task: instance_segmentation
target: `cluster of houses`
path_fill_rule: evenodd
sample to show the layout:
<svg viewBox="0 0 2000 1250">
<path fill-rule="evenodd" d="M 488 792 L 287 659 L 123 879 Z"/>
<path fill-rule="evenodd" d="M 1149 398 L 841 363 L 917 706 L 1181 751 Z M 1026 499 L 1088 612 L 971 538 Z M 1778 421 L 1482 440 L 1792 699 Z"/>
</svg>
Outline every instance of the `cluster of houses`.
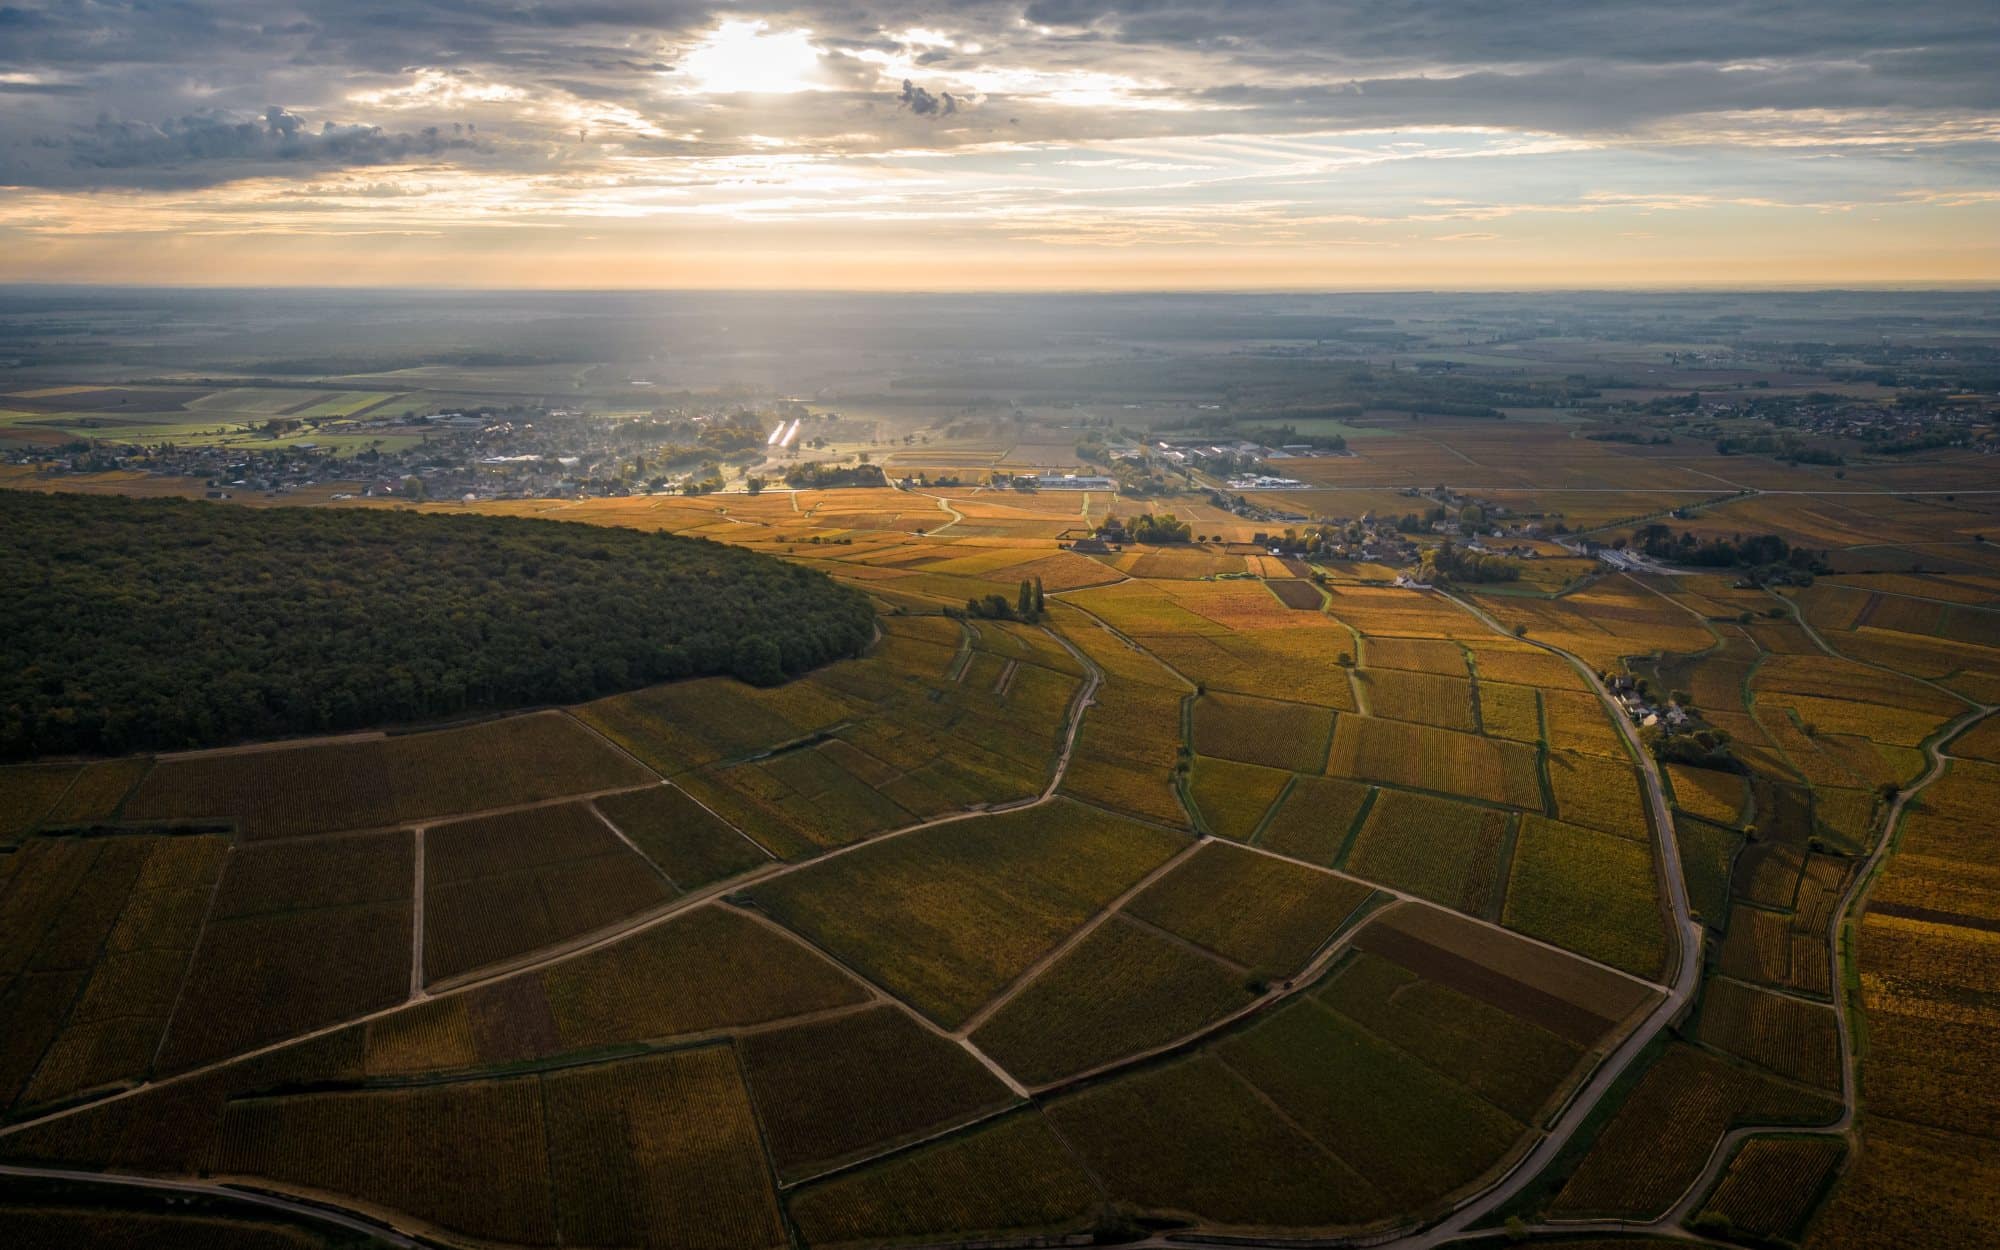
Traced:
<svg viewBox="0 0 2000 1250">
<path fill-rule="evenodd" d="M 1692 719 L 1686 710 L 1670 699 L 1663 706 L 1656 703 L 1642 690 L 1639 681 L 1630 675 L 1620 674 L 1607 677 L 1607 683 L 1620 706 L 1633 722 L 1645 728 L 1661 728 L 1671 733 L 1692 728 Z"/>
<path fill-rule="evenodd" d="M 314 423 L 308 439 L 247 436 L 226 442 L 137 444 L 97 442 L 86 447 L 27 446 L 8 454 L 7 460 L 57 475 L 133 471 L 202 481 L 211 499 L 247 495 L 282 496 L 310 488 L 339 485 L 337 499 L 380 496 L 437 500 L 621 495 L 676 488 L 676 475 L 633 471 L 634 456 L 651 456 L 652 447 L 623 424 L 571 408 L 524 408 L 501 410 L 454 410 L 373 420 L 340 419 Z M 709 414 L 694 414 L 686 419 L 700 423 Z"/>
</svg>

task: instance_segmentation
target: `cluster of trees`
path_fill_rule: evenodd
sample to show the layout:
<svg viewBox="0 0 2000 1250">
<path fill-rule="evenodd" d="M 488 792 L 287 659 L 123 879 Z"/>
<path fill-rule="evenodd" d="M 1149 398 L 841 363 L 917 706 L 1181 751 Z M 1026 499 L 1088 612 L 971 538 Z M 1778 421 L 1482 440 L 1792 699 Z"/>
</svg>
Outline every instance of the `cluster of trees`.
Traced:
<svg viewBox="0 0 2000 1250">
<path fill-rule="evenodd" d="M 1685 530 L 1677 538 L 1668 525 L 1653 522 L 1634 531 L 1631 541 L 1648 555 L 1658 560 L 1694 566 L 1786 570 L 1809 574 L 1826 571 L 1823 553 L 1802 547 L 1794 547 L 1779 535 L 1767 534 L 1701 540 Z"/>
<path fill-rule="evenodd" d="M 1187 542 L 1191 540 L 1192 532 L 1190 523 L 1178 520 L 1172 513 L 1139 514 L 1126 528 L 1133 542 L 1159 544 Z"/>
<path fill-rule="evenodd" d="M 1472 551 L 1456 546 L 1448 540 L 1425 552 L 1422 558 L 1422 579 L 1426 581 L 1470 582 L 1474 583 L 1513 581 L 1520 577 L 1522 569 L 1520 562 L 1506 557 Z"/>
<path fill-rule="evenodd" d="M 1011 604 L 1004 595 L 996 594 L 967 598 L 963 615 L 979 619 L 1018 620 L 1029 622 L 1039 621 L 1045 613 L 1045 598 L 1041 577 L 1035 577 L 1032 581 L 1024 579 L 1019 583 L 1016 598 Z"/>
<path fill-rule="evenodd" d="M 1716 440 L 1715 449 L 1721 455 L 1744 454 L 1767 455 L 1794 464 L 1841 465 L 1845 463 L 1844 457 L 1828 448 L 1809 444 L 1796 433 L 1786 431 L 1776 434 L 1725 436 Z"/>
<path fill-rule="evenodd" d="M 1869 449 L 1879 454 L 1902 455 L 1965 444 L 1970 440 L 1965 432 L 1957 430 L 1940 430 L 1929 433 L 1871 442 Z"/>
<path fill-rule="evenodd" d="M 1746 772 L 1746 768 L 1730 749 L 1730 735 L 1724 730 L 1705 726 L 1687 733 L 1669 734 L 1654 728 L 1643 729 L 1642 736 L 1658 760 L 1702 768 L 1738 773 Z"/>
<path fill-rule="evenodd" d="M 1170 478 L 1160 471 L 1159 461 L 1136 463 L 1130 460 L 1121 460 L 1111 465 L 1111 475 L 1117 480 L 1119 493 L 1129 497 L 1149 497 L 1180 493 L 1191 479 L 1191 474 L 1184 468 L 1179 469 L 1180 481 Z"/>
<path fill-rule="evenodd" d="M 1347 446 L 1347 440 L 1342 435 L 1301 435 L 1293 425 L 1287 424 L 1278 426 L 1265 426 L 1244 431 L 1244 438 L 1271 447 L 1307 445 L 1317 450 L 1328 451 L 1345 451 Z"/>
<path fill-rule="evenodd" d="M 724 673 L 765 685 L 862 650 L 873 635 L 873 613 L 865 597 L 815 571 L 709 541 L 533 519 L 342 509 L 253 508 L 188 501 L 0 492 L 0 530 L 8 536 L 0 581 L 9 627 L 0 638 L 0 757 L 191 748 L 286 734 L 333 732 L 531 705 L 573 702 L 666 680 Z"/>
<path fill-rule="evenodd" d="M 788 469 L 784 479 L 787 485 L 796 489 L 826 489 L 844 487 L 880 487 L 888 485 L 880 465 L 862 464 L 854 466 L 836 466 L 807 462 Z"/>
</svg>

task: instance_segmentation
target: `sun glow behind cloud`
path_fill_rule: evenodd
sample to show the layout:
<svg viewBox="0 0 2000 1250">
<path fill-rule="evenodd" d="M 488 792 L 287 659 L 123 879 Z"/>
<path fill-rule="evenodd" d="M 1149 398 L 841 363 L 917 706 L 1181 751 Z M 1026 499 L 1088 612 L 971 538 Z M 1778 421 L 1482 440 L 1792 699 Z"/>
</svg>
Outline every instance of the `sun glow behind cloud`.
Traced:
<svg viewBox="0 0 2000 1250">
<path fill-rule="evenodd" d="M 821 72 L 821 50 L 813 43 L 811 31 L 796 29 L 775 31 L 763 20 L 725 20 L 684 53 L 674 70 L 680 90 L 696 94 L 752 94 L 783 95 L 826 88 L 830 85 Z"/>
<path fill-rule="evenodd" d="M 1525 46 L 1509 14 L 1385 20 L 1365 3 L 1232 4 L 1226 13 L 1070 0 L 1023 21 L 1018 6 L 942 8 L 894 1 L 704 12 L 663 6 L 656 25 L 603 7 L 449 6 L 451 21 L 387 31 L 332 10 L 296 25 L 272 24 L 242 0 L 238 56 L 219 32 L 194 59 L 190 9 L 134 9 L 128 42 L 115 49 L 80 15 L 70 49 L 47 43 L 76 7 L 14 0 L 46 11 L 34 35 L 0 51 L 0 276 L 236 281 L 379 280 L 379 254 L 341 239 L 430 238 L 431 248 L 398 252 L 401 280 L 591 284 L 689 280 L 694 256 L 718 249 L 766 257 L 776 280 L 808 285 L 977 285 L 984 281 L 1182 285 L 1608 281 L 1817 272 L 1837 282 L 1863 253 L 1922 278 L 2000 272 L 2000 109 L 1991 105 L 1984 45 L 1953 19 L 1910 14 L 1874 52 L 1869 32 L 1890 33 L 1863 0 L 1827 0 L 1823 33 L 1749 20 L 1724 5 L 1701 19 L 1635 8 L 1611 27 L 1581 10 L 1551 14 Z M 256 257 L 204 249 L 203 238 L 254 238 Z"/>
</svg>

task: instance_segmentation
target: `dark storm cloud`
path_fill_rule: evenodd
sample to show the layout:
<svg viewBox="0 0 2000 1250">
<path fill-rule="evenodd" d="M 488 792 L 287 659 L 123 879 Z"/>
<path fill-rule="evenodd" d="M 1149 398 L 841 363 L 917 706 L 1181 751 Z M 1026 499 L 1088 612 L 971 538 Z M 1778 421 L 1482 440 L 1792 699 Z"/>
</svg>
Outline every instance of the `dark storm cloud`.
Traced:
<svg viewBox="0 0 2000 1250">
<path fill-rule="evenodd" d="M 918 116 L 941 117 L 953 115 L 958 111 L 958 100 L 949 92 L 933 93 L 905 79 L 902 84 L 899 100 L 900 104 Z"/>
<path fill-rule="evenodd" d="M 98 168 L 169 167 L 213 161 L 298 162 L 316 166 L 362 165 L 475 148 L 477 144 L 460 128 L 450 133 L 433 126 L 414 133 L 389 133 L 376 126 L 323 124 L 311 129 L 301 117 L 272 105 L 259 121 L 235 121 L 211 115 L 190 115 L 158 125 L 102 119 L 89 131 L 68 141 L 68 156 L 77 164 Z"/>
<path fill-rule="evenodd" d="M 1233 132 L 1278 134 L 1336 128 L 1476 125 L 1639 140 L 1692 115 L 1721 111 L 1873 115 L 1962 123 L 2000 116 L 2000 29 L 1991 0 L 1935 0 L 1903 7 L 1856 0 L 1815 4 L 1574 0 L 1006 0 L 838 0 L 718 5 L 687 0 L 20 0 L 0 6 L 0 185 L 146 186 L 417 159 L 527 170 L 579 157 L 561 144 L 617 133 L 600 122 L 565 121 L 549 100 L 620 105 L 664 135 L 699 131 L 708 152 L 758 134 L 813 145 L 883 130 L 885 144 L 908 143 L 914 127 L 884 124 L 885 112 L 931 120 L 957 113 L 962 125 L 926 130 L 938 146 L 982 141 L 1014 117 L 1008 138 L 1061 140 Z M 737 109 L 674 95 L 676 55 L 720 19 L 812 30 L 836 90 Z M 368 105 L 365 92 L 392 92 L 425 69 L 506 86 L 518 105 L 479 113 L 481 146 L 448 129 L 478 108 L 461 100 L 403 98 Z M 1085 107 L 981 85 L 981 75 L 1012 83 L 1033 75 L 1109 75 L 1135 81 L 1131 101 L 1191 105 L 1173 113 L 1098 102 Z M 1003 103 L 989 125 L 964 126 L 969 90 Z M 273 101 L 313 123 L 287 134 L 263 119 Z M 952 48 L 904 41 L 912 27 L 946 32 Z M 885 83 L 868 55 L 899 58 Z M 895 84 L 917 66 L 923 83 Z"/>
<path fill-rule="evenodd" d="M 201 186 L 269 172 L 301 174 L 470 153 L 481 149 L 475 133 L 464 126 L 429 126 L 407 132 L 391 132 L 376 126 L 321 122 L 317 127 L 285 109 L 270 105 L 256 120 L 212 114 L 191 114 L 156 124 L 100 117 L 92 126 L 56 137 L 37 136 L 18 160 L 0 168 L 0 181 L 49 186 L 141 185 L 167 187 Z"/>
</svg>

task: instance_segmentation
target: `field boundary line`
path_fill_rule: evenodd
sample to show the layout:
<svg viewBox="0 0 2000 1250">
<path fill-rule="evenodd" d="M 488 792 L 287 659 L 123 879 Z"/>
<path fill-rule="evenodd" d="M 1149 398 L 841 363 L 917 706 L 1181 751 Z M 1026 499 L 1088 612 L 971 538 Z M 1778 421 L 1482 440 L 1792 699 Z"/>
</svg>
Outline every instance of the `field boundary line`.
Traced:
<svg viewBox="0 0 2000 1250">
<path fill-rule="evenodd" d="M 486 819 L 568 804 L 593 802 L 597 799 L 647 789 L 656 782 L 645 782 L 635 785 L 613 787 L 521 802 L 492 808 L 418 816 L 382 825 L 335 829 L 312 833 L 249 837 L 236 828 L 226 835 L 241 844 L 260 845 L 285 844 L 329 839 L 367 836 L 408 831 L 419 824 L 429 828 Z M 121 823 L 119 827 L 123 832 L 144 833 L 173 822 L 162 820 L 146 823 Z M 185 821 L 224 820 L 228 817 L 198 817 L 172 818 Z"/>
<path fill-rule="evenodd" d="M 617 840 L 628 848 L 644 862 L 650 870 L 678 896 L 686 892 L 670 876 L 607 816 L 599 809 L 593 800 L 585 804 L 590 812 Z"/>
<path fill-rule="evenodd" d="M 1331 937 L 1294 976 L 1276 981 L 1249 1002 L 1180 1037 L 1034 1087 L 1032 1092 L 1037 1099 L 1202 1043 L 1247 1018 L 1284 1001 L 1306 994 L 1330 964 L 1346 951 L 1355 936 L 1375 917 L 1373 912 L 1360 923 L 1347 926 Z M 1231 966 L 1240 966 L 1190 941 L 1131 915 L 1124 919 L 1161 934 L 1206 957 Z M 1356 911 L 1368 903 L 1365 898 Z M 1378 910 L 1386 914 L 1387 907 Z"/>
<path fill-rule="evenodd" d="M 1239 843 L 1229 843 L 1249 851 L 1366 887 L 1395 898 L 1400 902 L 1443 911 L 1454 917 L 1592 966 L 1657 992 L 1672 988 L 1535 937 L 1391 886 L 1360 877 L 1347 871 L 1296 859 L 1265 848 Z"/>
<path fill-rule="evenodd" d="M 160 1036 L 149 1058 L 145 1072 L 150 1073 L 155 1070 L 171 1033 L 203 941 L 207 935 L 223 877 L 229 867 L 228 860 L 237 852 L 238 844 L 232 836 L 228 846 L 228 853 L 218 871 L 215 883 L 209 887 L 209 898 L 203 910 L 202 922 L 196 933 L 194 943 L 189 952 L 187 964 L 182 971 L 173 1001 L 170 1005 Z M 145 1082 L 141 1081 L 138 1087 L 144 1087 Z"/>
<path fill-rule="evenodd" d="M 818 956 L 838 971 L 852 979 L 877 998 L 881 1005 L 893 1007 L 912 1019 L 923 1029 L 961 1049 L 986 1069 L 1018 1099 L 1026 1100 L 1029 1096 L 1027 1089 L 1000 1065 L 964 1037 L 952 1032 L 847 963 L 838 956 L 755 909 L 731 906 L 730 910 L 750 918 Z"/>
<path fill-rule="evenodd" d="M 955 1037 L 966 1039 L 992 1016 L 1007 1005 L 1063 956 L 1079 945 L 1141 892 L 1166 875 L 1200 849 L 1205 840 L 1195 838 L 1108 903 L 1027 968 L 997 994 L 991 998 L 951 1034 Z"/>
<path fill-rule="evenodd" d="M 1138 915 L 1121 911 L 1118 918 L 1129 924 L 1144 929 L 1173 944 L 1208 961 L 1219 964 L 1235 975 L 1244 978 L 1250 977 L 1253 972 L 1252 968 L 1197 943 Z"/>
<path fill-rule="evenodd" d="M 424 983 L 425 864 L 424 826 L 412 828 L 414 872 L 412 903 L 412 940 L 410 1001 L 420 1001 L 428 997 Z"/>
<path fill-rule="evenodd" d="M 609 746 L 658 779 L 658 784 L 677 790 L 724 826 L 737 834 L 774 862 L 781 862 L 772 852 L 684 787 L 680 786 L 641 759 L 627 748 L 586 720 L 565 710 L 565 714 Z M 649 783 L 626 791 L 607 792 L 589 796 L 594 808 L 595 799 L 618 793 L 635 792 L 648 788 Z"/>
</svg>

